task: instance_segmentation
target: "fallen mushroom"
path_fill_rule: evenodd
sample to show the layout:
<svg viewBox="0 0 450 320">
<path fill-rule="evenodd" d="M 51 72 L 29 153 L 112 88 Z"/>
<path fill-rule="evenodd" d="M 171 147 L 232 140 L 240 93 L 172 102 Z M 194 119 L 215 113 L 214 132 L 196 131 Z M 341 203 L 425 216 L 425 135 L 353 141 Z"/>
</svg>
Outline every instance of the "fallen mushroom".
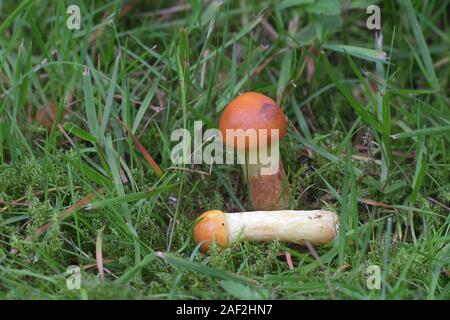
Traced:
<svg viewBox="0 0 450 320">
<path fill-rule="evenodd" d="M 236 213 L 225 213 L 219 210 L 211 210 L 205 212 L 197 218 L 193 231 L 194 239 L 196 243 L 202 243 L 201 248 L 201 252 L 207 252 L 212 242 L 216 242 L 219 246 L 224 248 L 228 247 L 239 240 L 262 241 L 278 240 L 284 242 L 303 244 L 307 240 L 314 244 L 324 244 L 333 240 L 336 236 L 339 226 L 339 218 L 336 213 L 322 210 L 311 210 L 307 211 L 297 210 L 265 211 L 238 212 Z"/>
<path fill-rule="evenodd" d="M 283 164 L 279 155 L 279 140 L 285 136 L 287 131 L 287 122 L 281 108 L 270 98 L 262 94 L 254 92 L 247 92 L 237 97 L 224 109 L 219 122 L 219 128 L 222 134 L 223 142 L 228 146 L 236 149 L 239 153 L 244 153 L 244 161 L 240 161 L 244 170 L 247 174 L 251 200 L 254 210 L 279 210 L 288 208 L 289 196 L 287 182 Z M 265 174 L 261 171 L 267 168 L 267 164 L 261 163 L 261 155 L 267 155 L 273 158 L 277 156 L 278 166 L 269 174 Z M 257 138 L 252 140 L 245 132 L 249 129 L 253 129 Z M 276 150 L 276 155 L 271 154 L 270 150 Z M 234 136 L 228 136 L 228 132 L 232 132 Z M 256 160 L 255 162 L 247 161 L 251 159 Z"/>
</svg>

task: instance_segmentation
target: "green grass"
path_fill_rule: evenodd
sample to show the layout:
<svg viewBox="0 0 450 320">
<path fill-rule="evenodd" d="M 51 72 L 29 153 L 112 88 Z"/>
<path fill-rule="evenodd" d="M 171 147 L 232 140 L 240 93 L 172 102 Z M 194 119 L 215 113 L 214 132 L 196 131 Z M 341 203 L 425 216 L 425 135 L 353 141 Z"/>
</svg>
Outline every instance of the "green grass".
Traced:
<svg viewBox="0 0 450 320">
<path fill-rule="evenodd" d="M 449 1 L 385 1 L 382 5 L 383 44 L 375 47 L 375 32 L 365 29 L 367 1 L 282 1 L 190 1 L 129 1 L 132 9 L 121 17 L 122 1 L 43 1 L 0 2 L 0 299 L 100 299 L 104 298 L 227 299 L 450 299 L 450 236 L 449 231 L 450 181 L 450 101 L 448 95 L 450 72 Z M 291 188 L 291 208 L 304 209 L 329 208 L 338 212 L 341 218 L 340 234 L 333 243 L 317 248 L 318 261 L 307 248 L 280 243 L 241 243 L 222 251 L 214 247 L 210 255 L 201 254 L 191 235 L 194 218 L 207 209 L 219 209 L 229 212 L 252 208 L 239 165 L 215 165 L 210 169 L 208 165 L 176 166 L 170 161 L 172 131 L 180 127 L 192 130 L 195 119 L 204 121 L 204 129 L 217 127 L 221 111 L 238 93 L 255 90 L 277 99 L 288 119 L 289 133 L 280 146 Z M 76 3 L 81 7 L 82 27 L 79 31 L 66 28 L 66 6 Z M 82 290 L 66 289 L 67 266 L 82 266 Z M 368 289 L 366 270 L 371 264 L 381 267 L 381 290 Z M 36 114 L 52 104 L 56 107 L 55 121 L 47 128 L 37 121 Z M 289 251 L 295 268 L 291 270 L 280 252 Z M 103 257 L 104 280 L 100 280 L 97 262 Z M 305 157 L 305 147 L 312 151 L 313 158 Z M 135 144 L 137 138 L 149 155 Z"/>
</svg>

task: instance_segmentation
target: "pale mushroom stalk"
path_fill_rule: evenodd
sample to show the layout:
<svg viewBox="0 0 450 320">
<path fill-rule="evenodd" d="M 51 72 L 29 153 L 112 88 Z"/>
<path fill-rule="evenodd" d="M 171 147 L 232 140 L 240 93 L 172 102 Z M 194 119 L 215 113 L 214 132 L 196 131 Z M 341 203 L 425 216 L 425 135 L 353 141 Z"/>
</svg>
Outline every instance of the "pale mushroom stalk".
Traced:
<svg viewBox="0 0 450 320">
<path fill-rule="evenodd" d="M 255 210 L 280 210 L 288 208 L 289 198 L 287 180 L 282 160 L 279 154 L 279 141 L 272 141 L 270 146 L 260 146 L 257 150 L 251 149 L 247 151 L 247 160 L 242 166 L 247 178 L 251 200 Z M 267 157 L 271 162 L 261 161 L 262 157 Z M 277 151 L 274 155 L 272 151 Z"/>
<path fill-rule="evenodd" d="M 276 240 L 289 243 L 304 244 L 307 239 L 313 244 L 324 244 L 330 242 L 336 237 L 339 226 L 339 219 L 336 213 L 330 211 L 320 210 L 291 210 L 269 211 L 257 211 L 230 213 L 225 213 L 219 210 L 211 210 L 202 214 L 197 220 L 194 230 L 194 238 L 197 244 L 202 242 L 202 251 L 205 252 L 209 249 L 210 244 L 214 241 L 221 247 L 228 247 L 239 240 L 260 241 L 269 241 Z"/>
</svg>

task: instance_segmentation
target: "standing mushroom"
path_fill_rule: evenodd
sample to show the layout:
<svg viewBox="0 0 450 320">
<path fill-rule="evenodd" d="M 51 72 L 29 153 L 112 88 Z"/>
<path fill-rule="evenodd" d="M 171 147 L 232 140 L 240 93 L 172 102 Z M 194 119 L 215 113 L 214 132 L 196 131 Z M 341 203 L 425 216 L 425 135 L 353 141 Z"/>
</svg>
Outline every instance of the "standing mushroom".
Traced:
<svg viewBox="0 0 450 320">
<path fill-rule="evenodd" d="M 240 154 L 244 153 L 244 157 L 241 155 L 241 162 L 244 170 L 247 174 L 251 200 L 254 210 L 275 210 L 287 208 L 289 200 L 288 186 L 283 164 L 279 156 L 279 140 L 285 136 L 287 131 L 287 122 L 281 108 L 270 98 L 262 94 L 254 92 L 247 92 L 237 97 L 224 109 L 219 122 L 219 126 L 224 143 L 228 146 L 234 148 L 238 151 L 238 159 Z M 269 174 L 265 174 L 261 171 L 268 165 L 261 163 L 261 155 L 267 155 L 268 150 L 276 150 L 276 155 L 270 154 L 270 157 L 278 156 L 278 167 Z M 249 129 L 256 131 L 256 139 L 252 139 L 247 133 Z M 227 131 L 235 134 L 227 137 Z M 238 142 L 244 140 L 244 144 Z"/>
<path fill-rule="evenodd" d="M 324 244 L 330 242 L 336 237 L 339 226 L 339 219 L 336 213 L 330 211 L 320 210 L 308 210 L 304 211 L 298 210 L 264 211 L 241 212 L 235 213 L 225 213 L 219 210 L 211 210 L 204 213 L 197 218 L 193 231 L 195 243 L 202 243 L 201 252 L 207 252 L 212 242 L 216 242 L 220 247 L 225 248 L 239 240 L 262 241 L 267 241 L 276 240 L 299 244 L 304 244 L 307 240 L 314 244 Z"/>
</svg>

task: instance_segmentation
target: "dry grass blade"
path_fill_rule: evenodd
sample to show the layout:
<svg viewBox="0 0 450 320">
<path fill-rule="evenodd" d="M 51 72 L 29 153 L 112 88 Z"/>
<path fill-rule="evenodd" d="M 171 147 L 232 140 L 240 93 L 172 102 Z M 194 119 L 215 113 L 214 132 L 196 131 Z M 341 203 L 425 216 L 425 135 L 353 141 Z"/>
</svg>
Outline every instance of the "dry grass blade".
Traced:
<svg viewBox="0 0 450 320">
<path fill-rule="evenodd" d="M 103 188 L 100 188 L 95 191 L 89 194 L 77 202 L 72 206 L 71 206 L 62 213 L 60 214 L 58 218 L 58 222 L 59 222 L 63 220 L 67 217 L 74 211 L 79 208 L 89 203 L 94 197 L 96 195 L 99 193 L 103 192 Z M 34 236 L 38 235 L 46 230 L 47 230 L 52 224 L 51 220 L 35 231 Z M 18 249 L 14 248 L 11 250 L 11 254 L 16 254 Z M 29 236 L 24 240 L 28 241 L 32 238 Z"/>
<path fill-rule="evenodd" d="M 13 202 L 15 201 L 11 202 L 5 201 L 0 199 L 0 204 L 1 204 L 9 206 L 26 206 L 26 207 L 30 206 L 30 204 L 21 202 Z"/>
<path fill-rule="evenodd" d="M 313 246 L 310 241 L 306 240 L 305 245 L 308 249 L 311 254 L 318 262 L 320 266 L 324 273 L 324 278 L 328 287 L 331 296 L 333 300 L 336 300 L 336 297 L 334 288 L 331 283 L 329 279 L 329 275 L 327 269 L 323 264 L 317 252 Z"/>
<path fill-rule="evenodd" d="M 5 212 L 9 207 L 13 205 L 22 206 L 31 206 L 28 204 L 23 202 L 28 198 L 25 196 L 22 197 L 17 199 L 12 202 L 8 202 L 0 200 L 0 203 L 5 205 L 4 207 L 0 209 L 0 213 Z M 45 191 L 44 190 L 34 193 L 34 196 L 37 196 L 45 194 L 46 192 L 50 193 L 55 191 L 67 189 L 68 187 L 56 187 L 54 188 L 50 188 Z"/>
<path fill-rule="evenodd" d="M 99 271 L 99 278 L 103 281 L 105 280 L 103 264 L 103 260 L 102 247 L 103 241 L 104 227 L 98 231 L 96 245 L 96 261 L 97 267 Z"/>
<path fill-rule="evenodd" d="M 382 202 L 377 201 L 369 199 L 358 199 L 358 202 L 373 206 L 377 206 L 387 208 L 393 208 L 393 207 L 389 205 Z"/>
<path fill-rule="evenodd" d="M 183 11 L 192 9 L 190 4 L 180 4 L 182 5 L 178 5 L 171 7 L 167 8 L 144 13 L 141 14 L 141 17 L 149 17 L 162 16 L 166 16 Z"/>
<path fill-rule="evenodd" d="M 276 255 L 279 256 L 285 256 L 286 260 L 287 263 L 290 270 L 291 270 L 295 269 L 292 259 L 292 258 L 291 254 L 287 251 L 283 251 L 285 252 L 281 252 Z"/>
<path fill-rule="evenodd" d="M 127 132 L 129 134 L 140 153 L 141 153 L 157 175 L 158 177 L 162 177 L 163 176 L 163 172 L 151 156 L 147 151 L 140 143 L 136 137 L 135 137 L 131 131 L 121 120 L 117 118 L 117 119 L 121 125 Z"/>
</svg>

